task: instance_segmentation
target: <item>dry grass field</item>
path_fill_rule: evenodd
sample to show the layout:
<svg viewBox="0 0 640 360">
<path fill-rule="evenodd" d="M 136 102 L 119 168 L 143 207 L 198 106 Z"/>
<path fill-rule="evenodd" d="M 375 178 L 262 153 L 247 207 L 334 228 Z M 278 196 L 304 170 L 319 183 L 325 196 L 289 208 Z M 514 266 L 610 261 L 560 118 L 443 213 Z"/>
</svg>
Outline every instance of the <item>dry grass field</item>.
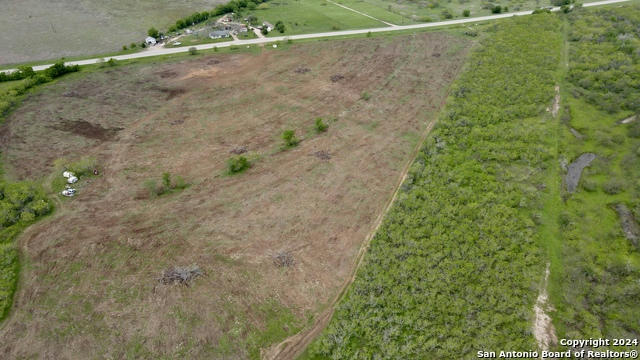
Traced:
<svg viewBox="0 0 640 360">
<path fill-rule="evenodd" d="M 434 119 L 445 100 L 448 86 L 459 71 L 471 42 L 454 34 L 434 33 L 394 37 L 294 44 L 287 49 L 265 49 L 259 52 L 201 55 L 189 59 L 121 66 L 71 75 L 34 93 L 8 119 L 2 129 L 2 152 L 7 174 L 17 179 L 43 179 L 51 176 L 55 159 L 95 156 L 102 174 L 82 181 L 76 199 L 59 199 L 56 214 L 29 228 L 20 239 L 23 269 L 13 312 L 0 328 L 0 352 L 11 358 L 87 359 L 91 358 L 206 359 L 257 358 L 261 349 L 303 328 L 335 295 L 352 270 L 355 254 L 397 186 L 401 173 L 428 122 Z M 186 190 L 152 198 L 144 191 L 144 181 L 160 178 L 163 171 L 182 176 L 190 185 Z M 196 264 L 205 272 L 189 286 L 162 284 L 157 279 L 166 268 Z M 254 165 L 244 173 L 232 176 L 224 174 L 231 149 L 244 145 Z M 281 151 L 281 132 L 292 128 L 302 140 L 297 147 Z M 287 251 L 295 262 L 289 267 L 274 266 L 274 255 Z M 320 116 L 329 124 L 328 132 L 317 134 L 312 124 Z"/>
<path fill-rule="evenodd" d="M 63 56 L 76 56 L 101 54 L 120 50 L 123 45 L 128 45 L 132 42 L 140 43 L 146 35 L 147 29 L 152 26 L 160 27 L 167 26 L 179 18 L 197 11 L 209 10 L 222 1 L 216 0 L 138 0 L 134 1 L 122 0 L 99 1 L 93 0 L 57 0 L 53 1 L 29 0 L 3 0 L 0 9 L 0 64 L 56 59 Z"/>
</svg>

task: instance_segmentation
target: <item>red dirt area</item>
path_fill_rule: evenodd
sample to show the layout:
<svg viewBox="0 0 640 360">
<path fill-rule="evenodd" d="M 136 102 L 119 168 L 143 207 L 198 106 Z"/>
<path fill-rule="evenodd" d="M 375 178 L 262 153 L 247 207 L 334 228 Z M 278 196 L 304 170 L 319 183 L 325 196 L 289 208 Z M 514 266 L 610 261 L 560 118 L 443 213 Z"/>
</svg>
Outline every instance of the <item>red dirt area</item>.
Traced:
<svg viewBox="0 0 640 360">
<path fill-rule="evenodd" d="M 397 37 L 303 43 L 250 53 L 218 54 L 151 64 L 136 64 L 83 74 L 52 84 L 31 97 L 7 120 L 2 150 L 11 177 L 40 179 L 52 172 L 54 159 L 95 157 L 102 171 L 98 177 L 79 180 L 85 184 L 74 199 L 60 199 L 55 215 L 29 228 L 21 238 L 24 262 L 13 312 L 0 329 L 0 352 L 11 358 L 36 357 L 63 359 L 90 358 L 256 358 L 263 349 L 300 329 L 324 309 L 351 274 L 359 248 L 390 199 L 423 132 L 437 114 L 470 46 L 466 39 L 440 32 Z M 144 184 L 153 179 L 159 180 L 164 172 L 183 177 L 190 186 L 158 197 L 149 195 Z M 167 268 L 195 265 L 203 272 L 187 286 L 157 281 Z M 226 162 L 237 152 L 253 161 L 250 169 L 236 175 L 226 175 Z M 301 141 L 297 147 L 282 149 L 281 133 L 290 128 Z M 319 116 L 329 125 L 327 132 L 316 133 L 314 123 Z"/>
</svg>

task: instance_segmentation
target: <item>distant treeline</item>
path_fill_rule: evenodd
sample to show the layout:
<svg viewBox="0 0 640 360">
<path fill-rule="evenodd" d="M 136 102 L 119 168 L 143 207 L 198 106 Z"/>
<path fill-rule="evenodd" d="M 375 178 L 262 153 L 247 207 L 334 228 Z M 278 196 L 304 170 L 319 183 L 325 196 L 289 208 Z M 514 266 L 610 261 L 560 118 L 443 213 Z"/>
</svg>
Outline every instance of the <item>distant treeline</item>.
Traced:
<svg viewBox="0 0 640 360">
<path fill-rule="evenodd" d="M 0 82 L 20 80 L 28 78 L 38 78 L 37 83 L 44 83 L 68 73 L 79 71 L 79 65 L 69 66 L 65 66 L 61 60 L 49 68 L 39 73 L 35 72 L 32 67 L 24 66 L 19 67 L 17 71 L 8 74 L 4 73 L 0 73 Z"/>
<path fill-rule="evenodd" d="M 30 89 L 38 85 L 46 83 L 65 74 L 79 71 L 79 66 L 67 66 L 61 61 L 43 71 L 39 72 L 35 72 L 32 68 L 27 66 L 21 67 L 16 71 L 10 74 L 0 73 L 0 82 L 20 80 L 26 79 L 25 81 L 5 92 L 0 93 L 0 117 L 4 116 L 15 105 L 19 102 L 19 96 L 23 94 Z"/>
<path fill-rule="evenodd" d="M 230 13 L 236 13 L 240 12 L 244 9 L 254 10 L 259 3 L 267 2 L 269 0 L 233 0 L 225 4 L 220 4 L 213 10 L 209 12 L 197 12 L 187 17 L 180 19 L 168 29 L 169 32 L 173 32 L 197 24 L 201 23 L 211 18 Z"/>
</svg>

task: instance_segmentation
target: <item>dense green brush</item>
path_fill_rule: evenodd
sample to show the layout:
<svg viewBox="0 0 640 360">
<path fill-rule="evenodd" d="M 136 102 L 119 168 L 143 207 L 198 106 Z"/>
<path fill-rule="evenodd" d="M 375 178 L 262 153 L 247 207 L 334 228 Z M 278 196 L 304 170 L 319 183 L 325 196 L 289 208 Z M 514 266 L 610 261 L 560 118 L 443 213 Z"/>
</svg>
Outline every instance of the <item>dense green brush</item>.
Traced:
<svg viewBox="0 0 640 360">
<path fill-rule="evenodd" d="M 452 90 L 452 95 L 443 117 L 415 161 L 399 196 L 377 233 L 353 284 L 339 305 L 328 327 L 308 351 L 310 358 L 359 359 L 448 359 L 475 358 L 477 350 L 535 350 L 536 346 L 532 333 L 532 312 L 544 266 L 536 222 L 545 171 L 554 161 L 549 134 L 555 127 L 544 110 L 552 102 L 560 61 L 562 43 L 561 22 L 556 15 L 543 14 L 524 18 L 517 18 L 497 25 L 475 53 Z"/>
</svg>

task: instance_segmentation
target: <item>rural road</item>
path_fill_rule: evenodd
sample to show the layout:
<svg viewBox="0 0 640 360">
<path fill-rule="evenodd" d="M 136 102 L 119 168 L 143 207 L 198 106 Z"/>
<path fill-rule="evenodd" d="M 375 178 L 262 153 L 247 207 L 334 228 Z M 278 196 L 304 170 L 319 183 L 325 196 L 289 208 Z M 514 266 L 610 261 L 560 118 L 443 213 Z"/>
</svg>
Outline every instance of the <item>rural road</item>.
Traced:
<svg viewBox="0 0 640 360">
<path fill-rule="evenodd" d="M 361 29 L 294 35 L 231 41 L 219 43 L 206 44 L 173 48 L 154 47 L 148 50 L 131 54 L 66 62 L 65 65 L 87 65 L 99 63 L 113 58 L 115 60 L 125 60 L 157 56 L 189 52 L 189 48 L 194 47 L 199 50 L 207 50 L 216 47 L 242 46 L 269 43 L 281 41 L 310 39 L 363 34 L 370 33 L 397 31 L 428 28 L 493 20 L 517 16 L 531 15 L 533 11 L 529 10 L 516 12 L 477 17 L 408 25 L 399 25 L 387 27 Z M 627 2 L 632 0 L 606 0 L 583 4 L 584 7 L 589 7 L 619 3 Z M 48 64 L 44 65 L 33 66 L 34 71 L 40 71 L 49 67 L 54 64 Z M 17 69 L 8 69 L 1 72 L 10 73 Z M 559 11 L 560 7 L 555 7 L 551 11 Z"/>
</svg>

